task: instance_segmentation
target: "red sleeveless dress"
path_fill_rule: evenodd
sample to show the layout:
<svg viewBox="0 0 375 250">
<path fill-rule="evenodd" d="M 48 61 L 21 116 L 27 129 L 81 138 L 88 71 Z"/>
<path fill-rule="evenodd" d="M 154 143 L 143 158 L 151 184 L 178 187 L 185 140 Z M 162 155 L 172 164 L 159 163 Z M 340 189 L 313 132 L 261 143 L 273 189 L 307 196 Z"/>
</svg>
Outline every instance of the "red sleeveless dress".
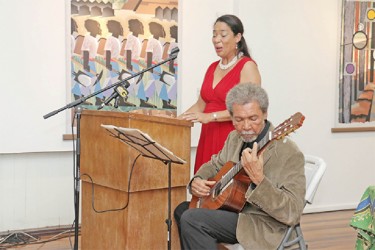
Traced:
<svg viewBox="0 0 375 250">
<path fill-rule="evenodd" d="M 245 63 L 253 59 L 244 56 L 233 68 L 232 70 L 228 72 L 216 86 L 213 90 L 213 84 L 214 72 L 219 63 L 219 61 L 212 63 L 207 70 L 201 89 L 200 94 L 206 104 L 204 113 L 209 113 L 226 110 L 225 100 L 228 92 L 231 88 L 240 82 L 240 77 L 241 71 Z M 202 164 L 208 162 L 211 158 L 212 155 L 216 154 L 221 150 L 228 135 L 234 128 L 232 121 L 228 121 L 224 122 L 212 122 L 202 125 L 199 141 L 196 154 L 194 173 L 196 173 Z"/>
</svg>

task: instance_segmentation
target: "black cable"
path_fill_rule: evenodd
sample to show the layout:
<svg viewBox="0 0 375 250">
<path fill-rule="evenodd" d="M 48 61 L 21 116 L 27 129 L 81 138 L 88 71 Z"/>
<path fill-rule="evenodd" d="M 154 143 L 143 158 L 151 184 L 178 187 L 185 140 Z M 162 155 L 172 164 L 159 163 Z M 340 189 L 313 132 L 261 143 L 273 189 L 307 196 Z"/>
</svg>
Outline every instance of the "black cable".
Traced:
<svg viewBox="0 0 375 250">
<path fill-rule="evenodd" d="M 130 190 L 132 175 L 137 159 L 142 155 L 140 153 L 135 159 L 133 162 L 130 173 L 128 182 L 127 195 L 127 201 L 125 205 L 123 207 L 119 208 L 110 209 L 104 210 L 98 210 L 95 208 L 94 199 L 95 194 L 94 191 L 94 184 L 95 184 L 91 176 L 85 173 L 80 176 L 86 176 L 89 178 L 92 185 L 92 207 L 95 212 L 98 213 L 112 212 L 119 211 L 126 209 L 128 206 L 130 198 Z"/>
</svg>

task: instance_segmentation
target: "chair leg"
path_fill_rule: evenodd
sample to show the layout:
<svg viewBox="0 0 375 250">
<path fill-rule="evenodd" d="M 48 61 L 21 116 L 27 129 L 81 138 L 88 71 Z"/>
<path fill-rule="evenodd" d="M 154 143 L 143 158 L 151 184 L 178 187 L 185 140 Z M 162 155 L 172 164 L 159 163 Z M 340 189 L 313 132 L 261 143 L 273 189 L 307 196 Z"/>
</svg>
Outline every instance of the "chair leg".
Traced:
<svg viewBox="0 0 375 250">
<path fill-rule="evenodd" d="M 286 232 L 280 245 L 277 250 L 284 250 L 284 247 L 286 247 L 288 243 L 288 241 L 290 238 L 291 233 L 293 232 L 294 226 L 291 226 L 290 228 L 289 226 Z"/>
<path fill-rule="evenodd" d="M 305 242 L 301 228 L 299 224 L 295 227 L 296 233 L 297 231 L 297 236 L 299 239 L 299 245 L 301 250 L 307 250 L 307 246 Z"/>
<path fill-rule="evenodd" d="M 287 247 L 289 247 L 293 246 L 297 244 L 299 245 L 299 248 L 297 249 L 303 250 L 307 250 L 307 246 L 303 237 L 303 234 L 299 223 L 298 225 L 289 227 L 288 228 L 280 245 L 277 250 L 283 250 Z M 292 239 L 289 238 L 294 230 L 296 233 L 296 237 Z"/>
</svg>

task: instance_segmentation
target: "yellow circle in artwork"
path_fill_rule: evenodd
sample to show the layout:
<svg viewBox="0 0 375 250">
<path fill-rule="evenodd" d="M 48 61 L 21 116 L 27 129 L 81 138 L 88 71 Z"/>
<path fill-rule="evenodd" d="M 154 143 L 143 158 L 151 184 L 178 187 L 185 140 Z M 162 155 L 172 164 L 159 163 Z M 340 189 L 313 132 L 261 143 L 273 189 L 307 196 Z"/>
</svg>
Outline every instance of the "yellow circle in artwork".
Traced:
<svg viewBox="0 0 375 250">
<path fill-rule="evenodd" d="M 369 11 L 368 9 L 367 16 L 370 21 L 371 20 L 375 19 L 375 10 L 374 9 L 370 9 Z"/>
</svg>

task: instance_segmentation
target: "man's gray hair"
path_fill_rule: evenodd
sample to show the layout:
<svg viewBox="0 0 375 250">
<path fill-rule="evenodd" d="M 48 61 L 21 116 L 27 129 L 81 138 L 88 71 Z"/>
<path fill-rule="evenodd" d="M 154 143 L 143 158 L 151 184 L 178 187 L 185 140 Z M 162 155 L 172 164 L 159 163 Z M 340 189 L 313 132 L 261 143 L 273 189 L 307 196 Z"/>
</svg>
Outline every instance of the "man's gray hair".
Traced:
<svg viewBox="0 0 375 250">
<path fill-rule="evenodd" d="M 269 104 L 268 96 L 266 92 L 263 88 L 256 84 L 248 83 L 240 83 L 233 87 L 228 93 L 226 97 L 226 107 L 232 117 L 233 115 L 233 104 L 244 105 L 248 103 L 254 102 L 258 103 L 263 113 L 267 112 Z"/>
</svg>

